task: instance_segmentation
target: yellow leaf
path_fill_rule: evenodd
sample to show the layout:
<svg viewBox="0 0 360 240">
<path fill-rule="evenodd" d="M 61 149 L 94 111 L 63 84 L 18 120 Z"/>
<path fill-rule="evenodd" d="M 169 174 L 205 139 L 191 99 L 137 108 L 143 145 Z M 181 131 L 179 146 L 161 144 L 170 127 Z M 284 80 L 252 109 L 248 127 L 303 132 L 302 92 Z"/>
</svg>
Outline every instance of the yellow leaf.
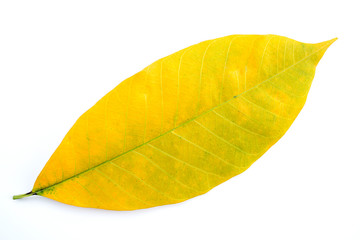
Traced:
<svg viewBox="0 0 360 240">
<path fill-rule="evenodd" d="M 15 199 L 36 194 L 76 206 L 120 210 L 133 210 L 180 202 L 204 193 L 230 178 L 243 172 L 275 143 L 288 129 L 304 105 L 315 71 L 316 66 L 326 50 L 336 39 L 316 44 L 306 44 L 284 37 L 272 35 L 233 35 L 199 43 L 159 60 L 122 82 L 80 117 L 67 134 L 38 177 L 31 192 L 27 194 L 14 196 Z"/>
</svg>

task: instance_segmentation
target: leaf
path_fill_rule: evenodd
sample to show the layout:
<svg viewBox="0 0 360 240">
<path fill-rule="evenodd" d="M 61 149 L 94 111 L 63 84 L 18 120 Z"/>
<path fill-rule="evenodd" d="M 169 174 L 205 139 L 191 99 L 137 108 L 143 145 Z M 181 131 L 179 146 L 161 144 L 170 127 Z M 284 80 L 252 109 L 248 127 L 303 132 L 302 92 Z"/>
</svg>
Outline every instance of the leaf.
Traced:
<svg viewBox="0 0 360 240">
<path fill-rule="evenodd" d="M 199 43 L 159 60 L 122 82 L 80 117 L 67 134 L 38 177 L 31 192 L 27 194 L 14 196 L 14 199 L 32 195 L 39 195 L 65 203 L 77 206 L 118 210 L 133 210 L 180 202 L 205 193 L 226 180 L 243 172 L 272 146 L 288 129 L 304 105 L 315 71 L 316 65 L 327 49 L 336 39 L 316 44 L 305 44 L 288 38 L 272 35 L 233 35 Z"/>
</svg>

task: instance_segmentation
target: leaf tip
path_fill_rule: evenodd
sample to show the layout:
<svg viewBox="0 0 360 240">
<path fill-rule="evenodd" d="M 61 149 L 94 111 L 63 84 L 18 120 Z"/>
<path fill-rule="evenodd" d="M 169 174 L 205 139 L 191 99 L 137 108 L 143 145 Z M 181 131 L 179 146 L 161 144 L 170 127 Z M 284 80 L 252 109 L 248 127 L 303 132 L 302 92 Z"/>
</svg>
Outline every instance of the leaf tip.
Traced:
<svg viewBox="0 0 360 240">
<path fill-rule="evenodd" d="M 336 37 L 332 39 L 327 41 L 329 44 L 330 45 L 339 39 Z"/>
<path fill-rule="evenodd" d="M 339 39 L 336 37 L 330 40 L 319 43 L 319 45 L 321 45 L 323 47 L 327 48 L 331 45 L 337 40 Z"/>
<path fill-rule="evenodd" d="M 327 50 L 338 38 L 337 37 L 333 38 L 333 39 L 318 43 L 312 45 L 315 47 L 315 51 L 318 53 L 314 55 L 314 64 L 317 65 L 324 54 Z"/>
</svg>

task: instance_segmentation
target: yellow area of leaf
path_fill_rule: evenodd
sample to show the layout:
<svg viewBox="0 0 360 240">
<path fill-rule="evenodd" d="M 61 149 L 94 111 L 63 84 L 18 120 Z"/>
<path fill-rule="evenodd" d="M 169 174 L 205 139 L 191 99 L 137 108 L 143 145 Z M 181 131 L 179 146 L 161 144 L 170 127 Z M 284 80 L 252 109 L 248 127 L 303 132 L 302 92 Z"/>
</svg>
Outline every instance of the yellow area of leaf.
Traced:
<svg viewBox="0 0 360 240">
<path fill-rule="evenodd" d="M 123 81 L 80 117 L 65 137 L 36 180 L 32 192 L 67 204 L 86 207 L 120 210 L 132 210 L 180 202 L 204 193 L 230 178 L 244 171 L 273 145 L 288 129 L 304 105 L 315 71 L 316 66 L 323 54 L 336 39 L 316 44 L 306 44 L 284 37 L 272 35 L 234 35 L 202 42 L 182 50 L 155 62 L 133 76 Z"/>
</svg>

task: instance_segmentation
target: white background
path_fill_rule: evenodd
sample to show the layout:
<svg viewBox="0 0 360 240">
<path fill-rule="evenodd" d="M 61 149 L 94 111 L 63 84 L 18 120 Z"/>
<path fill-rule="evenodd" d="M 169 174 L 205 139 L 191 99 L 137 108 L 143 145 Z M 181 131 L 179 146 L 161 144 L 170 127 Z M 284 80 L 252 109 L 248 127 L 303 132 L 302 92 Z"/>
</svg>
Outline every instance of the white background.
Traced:
<svg viewBox="0 0 360 240">
<path fill-rule="evenodd" d="M 359 7 L 356 1 L 277 0 L 215 1 L 137 1 L 133 0 L 121 1 L 8 1 L 0 2 L 0 239 L 189 239 L 316 240 L 323 239 L 360 240 L 360 139 L 359 116 L 360 92 Z M 12 201 L 12 195 L 30 191 L 39 172 L 71 126 L 80 115 L 120 82 L 160 58 L 200 41 L 233 34 L 270 34 L 286 36 L 304 42 L 315 43 L 338 37 L 338 41 L 330 47 L 319 64 L 306 105 L 286 135 L 246 172 L 217 187 L 208 193 L 180 204 L 130 212 L 120 212 L 80 208 L 66 205 L 38 196 L 16 201 Z"/>
</svg>

